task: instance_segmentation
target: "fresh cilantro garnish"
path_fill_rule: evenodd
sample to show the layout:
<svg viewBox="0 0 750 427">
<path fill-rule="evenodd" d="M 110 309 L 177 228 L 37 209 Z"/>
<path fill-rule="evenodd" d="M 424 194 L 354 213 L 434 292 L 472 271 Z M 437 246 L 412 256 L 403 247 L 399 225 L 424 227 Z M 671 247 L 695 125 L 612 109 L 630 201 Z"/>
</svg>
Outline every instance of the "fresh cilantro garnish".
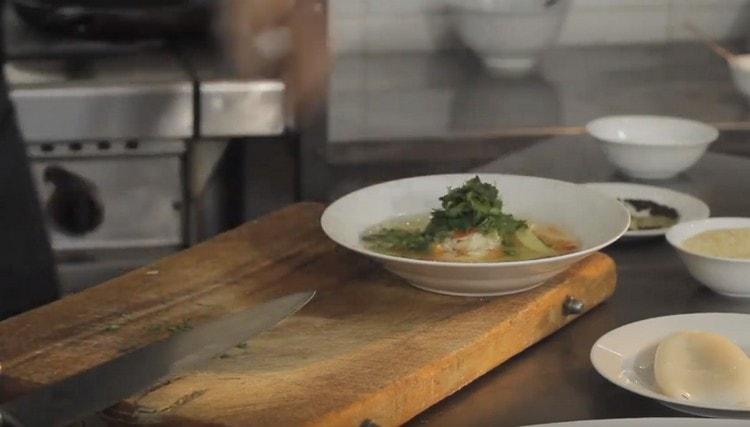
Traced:
<svg viewBox="0 0 750 427">
<path fill-rule="evenodd" d="M 397 253 L 403 251 L 418 253 L 428 251 L 432 244 L 440 241 L 459 231 L 469 232 L 477 231 L 483 234 L 495 235 L 509 241 L 506 237 L 527 226 L 525 221 L 515 219 L 513 216 L 502 212 L 503 205 L 496 187 L 488 183 L 482 183 L 478 176 L 471 179 L 459 188 L 448 189 L 448 193 L 440 198 L 442 208 L 433 210 L 430 221 L 423 231 L 414 231 L 395 228 L 383 228 L 364 235 L 362 240 L 376 250 L 389 253 Z"/>
<path fill-rule="evenodd" d="M 496 233 L 500 236 L 505 236 L 527 226 L 525 221 L 515 219 L 513 216 L 502 212 L 502 203 L 496 187 L 488 183 L 482 183 L 478 176 L 469 180 L 461 187 L 449 190 L 447 194 L 440 198 L 442 209 L 437 209 L 432 212 L 431 220 L 425 230 L 426 234 L 437 237 L 443 237 L 455 231 L 461 231 L 476 230 L 484 234 Z"/>
</svg>

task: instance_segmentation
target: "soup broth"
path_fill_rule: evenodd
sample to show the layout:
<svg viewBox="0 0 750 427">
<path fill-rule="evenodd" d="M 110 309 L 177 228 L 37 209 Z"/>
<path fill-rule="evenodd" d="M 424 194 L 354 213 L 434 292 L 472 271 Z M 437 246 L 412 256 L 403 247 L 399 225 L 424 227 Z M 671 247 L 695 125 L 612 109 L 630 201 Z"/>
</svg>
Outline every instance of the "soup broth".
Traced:
<svg viewBox="0 0 750 427">
<path fill-rule="evenodd" d="M 568 233 L 553 225 L 529 223 L 524 229 L 509 236 L 502 236 L 493 233 L 485 234 L 478 231 L 458 231 L 433 242 L 422 241 L 420 237 L 430 221 L 430 213 L 417 215 L 401 216 L 387 220 L 368 229 L 361 238 L 366 248 L 377 252 L 390 255 L 424 260 L 470 262 L 494 262 L 528 260 L 560 255 L 578 250 L 580 246 L 576 239 Z"/>
<path fill-rule="evenodd" d="M 750 259 L 750 228 L 734 228 L 732 229 L 722 229 L 705 231 L 689 238 L 681 245 L 684 249 L 701 255 L 730 258 L 746 259 Z"/>
<path fill-rule="evenodd" d="M 419 215 L 404 216 L 387 220 L 368 229 L 361 237 L 363 244 L 370 250 L 394 256 L 437 261 L 484 262 L 517 261 L 555 256 L 578 250 L 578 243 L 572 236 L 554 226 L 528 223 L 502 211 L 503 204 L 496 187 L 475 177 L 458 188 L 450 189 L 440 198 L 441 208 Z"/>
</svg>

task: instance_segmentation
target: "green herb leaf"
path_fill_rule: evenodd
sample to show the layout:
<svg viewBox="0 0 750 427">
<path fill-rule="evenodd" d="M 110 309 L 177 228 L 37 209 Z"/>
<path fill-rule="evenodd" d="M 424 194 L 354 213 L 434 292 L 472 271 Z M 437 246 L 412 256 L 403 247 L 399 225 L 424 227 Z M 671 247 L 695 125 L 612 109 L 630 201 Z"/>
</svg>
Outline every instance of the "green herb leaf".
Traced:
<svg viewBox="0 0 750 427">
<path fill-rule="evenodd" d="M 526 227 L 526 223 L 502 212 L 502 202 L 498 195 L 498 189 L 491 184 L 482 182 L 477 175 L 468 181 L 461 187 L 449 190 L 447 194 L 441 198 L 442 208 L 433 211 L 431 220 L 424 233 L 438 238 L 455 231 L 466 231 L 476 229 L 484 234 L 496 233 L 501 236 L 507 236 L 522 228 Z"/>
<path fill-rule="evenodd" d="M 393 228 L 385 228 L 363 236 L 362 240 L 377 249 L 388 252 L 402 250 L 417 251 L 417 252 L 427 250 L 431 242 L 430 239 L 421 232 L 415 231 L 411 231 Z"/>
<path fill-rule="evenodd" d="M 515 232 L 526 227 L 526 222 L 516 219 L 511 215 L 502 212 L 503 205 L 497 188 L 491 184 L 482 182 L 478 176 L 471 179 L 458 188 L 449 188 L 447 194 L 441 197 L 441 209 L 433 210 L 430 221 L 423 231 L 417 231 L 394 228 L 383 228 L 366 234 L 361 238 L 372 250 L 399 255 L 404 252 L 421 253 L 428 251 L 433 243 L 441 241 L 459 231 L 478 231 L 487 235 L 496 235 L 507 241 Z"/>
</svg>

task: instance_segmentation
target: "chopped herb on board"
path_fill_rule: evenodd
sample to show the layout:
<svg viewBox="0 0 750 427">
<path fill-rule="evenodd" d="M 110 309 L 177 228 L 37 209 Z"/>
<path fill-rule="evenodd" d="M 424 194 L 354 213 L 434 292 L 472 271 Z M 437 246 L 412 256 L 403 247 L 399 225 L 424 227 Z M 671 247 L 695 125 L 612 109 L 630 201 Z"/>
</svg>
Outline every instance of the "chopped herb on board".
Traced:
<svg viewBox="0 0 750 427">
<path fill-rule="evenodd" d="M 194 329 L 189 319 L 182 320 L 182 322 L 174 324 L 155 324 L 148 327 L 147 331 L 154 333 L 166 331 L 172 334 L 180 332 L 184 332 Z"/>
<path fill-rule="evenodd" d="M 167 327 L 166 330 L 172 333 L 181 332 L 185 332 L 190 330 L 194 327 L 191 325 L 186 321 L 183 321 L 185 322 L 176 325 L 172 325 Z"/>
</svg>

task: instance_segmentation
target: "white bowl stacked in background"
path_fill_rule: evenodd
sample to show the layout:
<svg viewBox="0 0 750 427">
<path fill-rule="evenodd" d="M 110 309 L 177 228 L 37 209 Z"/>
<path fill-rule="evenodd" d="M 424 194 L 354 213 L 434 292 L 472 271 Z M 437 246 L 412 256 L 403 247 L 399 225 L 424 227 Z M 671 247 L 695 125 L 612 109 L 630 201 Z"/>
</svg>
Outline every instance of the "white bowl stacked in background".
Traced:
<svg viewBox="0 0 750 427">
<path fill-rule="evenodd" d="M 503 211 L 534 222 L 556 225 L 580 240 L 581 248 L 575 252 L 559 256 L 525 261 L 461 263 L 421 260 L 387 255 L 369 250 L 361 242 L 361 234 L 371 227 L 399 216 L 425 214 L 440 206 L 439 198 L 450 188 L 460 187 L 476 174 L 426 176 L 392 181 L 364 188 L 343 197 L 329 206 L 323 214 L 321 222 L 324 232 L 337 243 L 381 262 L 386 268 L 418 288 L 445 294 L 467 296 L 489 296 L 516 293 L 536 287 L 592 253 L 612 243 L 625 233 L 629 225 L 629 214 L 619 201 L 584 186 L 555 180 L 534 177 L 492 174 L 478 174 L 481 180 L 497 186 L 503 203 Z"/>
<path fill-rule="evenodd" d="M 671 178 L 693 166 L 703 155 L 711 143 L 718 139 L 719 131 L 713 127 L 700 122 L 680 118 L 659 116 L 634 115 L 630 116 L 613 116 L 596 119 L 586 125 L 587 132 L 599 141 L 609 161 L 628 176 L 644 179 L 666 179 Z"/>
<path fill-rule="evenodd" d="M 554 2 L 539 0 L 446 0 L 450 7 L 456 30 L 463 42 L 479 56 L 488 70 L 495 74 L 507 76 L 521 76 L 530 73 L 538 62 L 542 51 L 557 41 L 570 0 L 561 0 Z"/>
</svg>

